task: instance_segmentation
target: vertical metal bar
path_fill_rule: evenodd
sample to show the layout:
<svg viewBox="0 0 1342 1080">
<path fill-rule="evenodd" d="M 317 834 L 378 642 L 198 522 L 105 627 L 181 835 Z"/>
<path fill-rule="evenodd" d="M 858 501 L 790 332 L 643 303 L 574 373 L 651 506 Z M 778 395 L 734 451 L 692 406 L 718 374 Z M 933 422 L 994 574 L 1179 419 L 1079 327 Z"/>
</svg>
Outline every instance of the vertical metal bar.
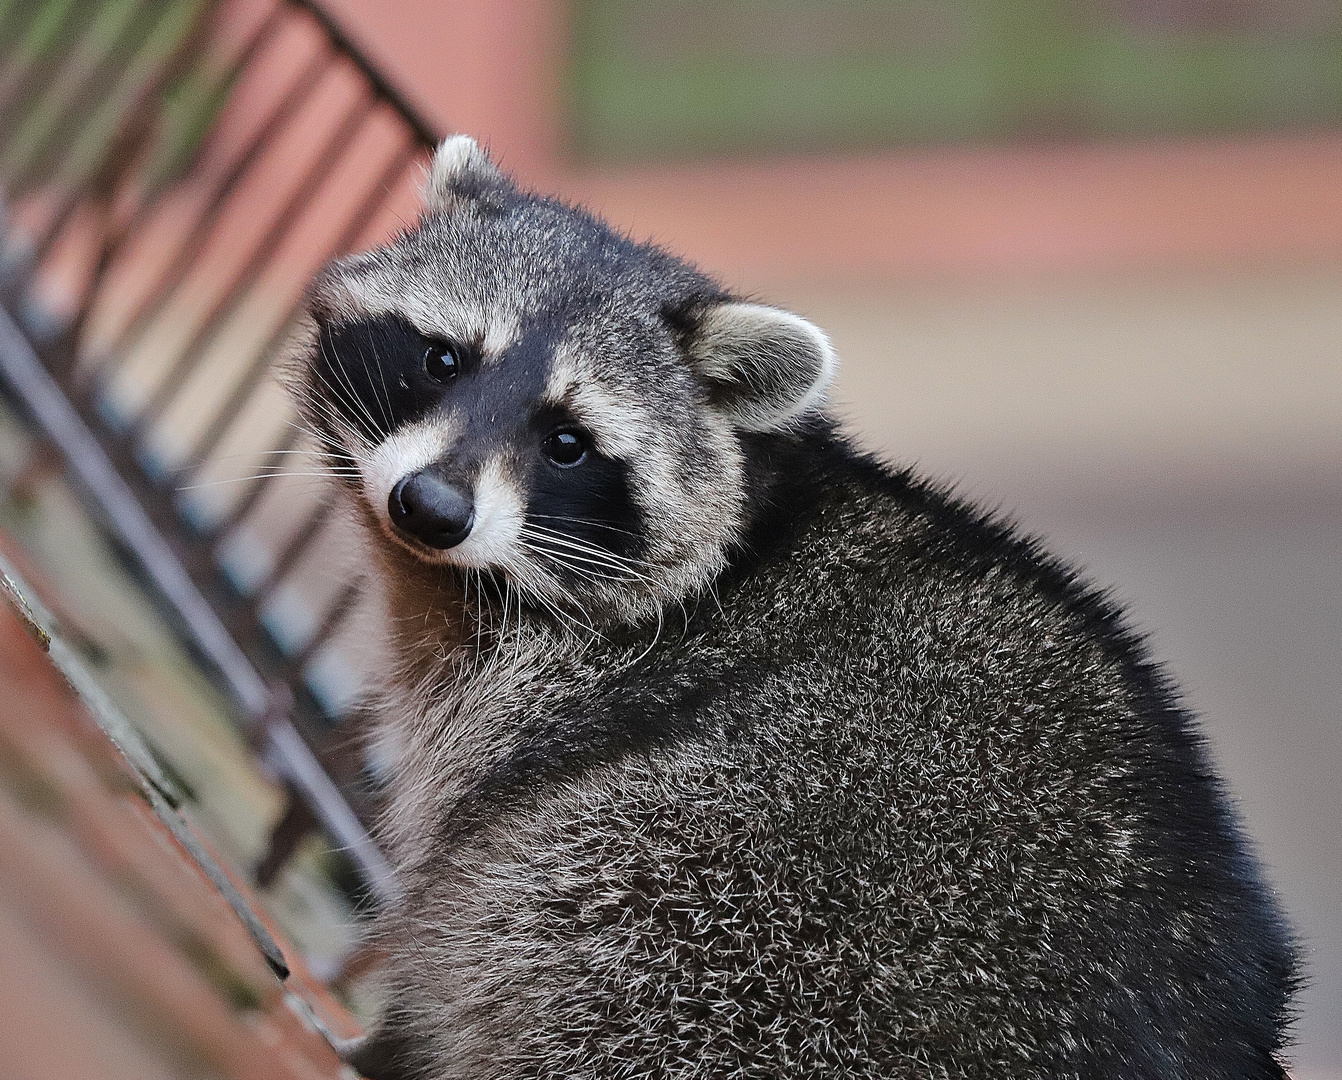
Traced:
<svg viewBox="0 0 1342 1080">
<path fill-rule="evenodd" d="M 47 107 L 53 111 L 47 116 L 33 118 L 45 121 L 45 130 L 38 129 L 32 146 L 26 147 L 26 156 L 16 167 L 9 162 L 9 154 L 14 148 L 12 142 L 6 153 L 6 168 L 16 168 L 9 182 L 17 190 L 24 190 L 40 175 L 53 147 L 59 143 L 68 151 L 74 140 L 69 128 L 84 129 L 98 120 L 98 111 L 92 107 L 96 99 L 106 93 L 105 76 L 118 69 L 129 75 L 134 66 L 134 59 L 127 61 L 126 52 L 137 52 L 144 39 L 136 40 L 141 35 L 150 36 L 154 23 L 145 24 L 144 14 L 153 10 L 153 0 L 142 0 L 123 8 L 113 5 L 103 9 L 124 11 L 120 26 L 113 25 L 111 39 L 99 44 L 100 28 L 96 21 L 86 33 L 86 38 L 92 38 L 85 49 L 76 50 L 67 62 L 67 77 L 47 95 Z M 25 149 L 20 142 L 19 153 Z"/>
<path fill-rule="evenodd" d="M 48 76 L 39 89 L 31 86 L 28 100 L 21 99 L 16 131 L 10 134 L 4 150 L 4 166 L 7 176 L 14 176 L 16 168 L 19 179 L 43 145 L 51 141 L 51 128 L 56 127 L 70 114 L 71 100 L 97 69 L 99 62 L 116 45 L 118 36 L 135 27 L 135 14 L 145 7 L 144 0 L 113 9 L 105 5 L 92 11 L 81 25 L 64 27 L 75 39 L 68 49 L 60 50 L 59 59 L 49 66 Z M 90 13 L 90 5 L 75 5 L 86 13 Z M 40 92 L 42 108 L 37 108 L 35 98 Z M 25 147 L 25 142 L 33 143 L 35 129 L 37 145 Z M 12 186 L 21 187 L 20 181 L 11 180 Z M 110 43 L 106 40 L 109 31 L 113 37 Z"/>
<path fill-rule="evenodd" d="M 19 110 L 15 107 L 41 92 L 44 71 L 41 63 L 43 50 L 39 46 L 20 62 L 7 67 L 0 79 L 0 130 L 3 130 L 11 114 Z M 43 17 L 56 20 L 52 33 L 53 39 L 71 30 L 71 24 L 83 13 L 82 5 L 75 0 L 56 0 L 64 3 L 64 10 L 60 10 L 56 5 L 34 4 L 34 19 L 23 28 L 26 34 L 39 27 Z M 57 63 L 44 72 L 49 81 L 58 74 L 61 66 Z"/>
<path fill-rule="evenodd" d="M 76 334 L 92 313 L 102 284 L 128 240 L 158 206 L 158 190 L 140 192 L 134 208 L 116 228 L 115 235 L 109 237 L 79 303 L 80 314 L 76 322 Z M 224 88 L 232 86 L 242 72 L 264 45 L 268 43 L 280 26 L 285 9 L 282 2 L 275 6 L 252 34 L 227 69 L 215 81 L 210 93 L 212 97 Z M 203 56 L 202 66 L 208 63 L 208 56 Z"/>
<path fill-rule="evenodd" d="M 102 449 L 41 363 L 32 347 L 4 308 L 0 306 L 0 375 L 57 445 L 71 471 L 105 514 L 112 530 L 130 550 L 156 587 L 187 625 L 189 635 L 229 687 L 250 721 L 257 722 L 271 713 L 272 693 L 199 591 Z M 398 892 L 390 867 L 337 788 L 287 717 L 267 719 L 262 734 L 266 759 L 282 779 L 293 782 L 329 833 L 349 854 L 379 900 L 390 903 Z"/>
<path fill-rule="evenodd" d="M 319 82 L 323 70 L 330 62 L 330 53 L 323 50 L 312 58 L 262 123 L 242 153 L 211 194 L 209 202 L 175 252 L 173 258 L 148 292 L 144 302 L 131 317 L 109 351 L 113 363 L 106 365 L 109 374 L 117 361 L 126 356 L 131 346 L 158 317 L 177 294 L 206 247 L 206 239 L 216 224 L 225 203 L 243 177 L 268 146 L 278 130 L 303 104 Z"/>
<path fill-rule="evenodd" d="M 334 511 L 334 504 L 330 499 L 321 501 L 298 525 L 277 555 L 268 575 L 247 599 L 246 606 L 254 610 L 261 607 L 297 563 L 304 551 L 313 540 Z"/>
<path fill-rule="evenodd" d="M 88 177 L 79 182 L 71 182 L 64 185 L 64 193 L 50 215 L 46 226 L 33 243 L 29 258 L 31 265 L 39 266 L 46 260 L 66 229 L 75 220 L 75 210 L 88 197 L 87 186 Z M 152 90 L 152 86 L 142 88 L 118 119 L 116 131 L 107 138 L 103 153 L 113 149 L 122 132 L 134 122 L 127 119 L 134 117 L 137 112 L 148 112 L 153 109 Z M 89 168 L 90 174 L 97 174 L 98 168 Z"/>
<path fill-rule="evenodd" d="M 349 111 L 327 141 L 322 152 L 276 216 L 240 271 L 220 294 L 217 302 L 157 387 L 130 430 L 129 437 L 136 440 L 159 418 L 186 381 L 199 357 L 230 316 L 236 311 L 264 270 L 266 265 L 298 219 L 300 210 L 327 179 L 332 168 L 352 141 L 354 134 L 372 112 L 376 99 L 366 98 Z"/>
<path fill-rule="evenodd" d="M 270 698 L 269 690 L 188 575 L 123 478 L 39 360 L 26 338 L 4 309 L 0 307 L 0 372 L 59 448 L 75 478 L 96 501 L 120 537 L 135 554 L 157 588 L 172 603 L 241 704 L 252 717 L 265 714 Z"/>
<path fill-rule="evenodd" d="M 89 185 L 95 185 L 100 174 L 107 170 L 109 155 L 115 163 L 119 143 L 136 127 L 136 120 L 155 109 L 155 91 L 170 76 L 183 51 L 189 51 L 206 9 L 202 5 L 178 35 L 175 23 L 178 14 L 168 4 L 148 31 L 125 70 L 109 91 L 107 105 L 95 112 L 80 132 L 81 141 L 91 129 L 102 128 L 101 146 L 84 149 L 84 163 L 77 161 L 81 149 L 78 139 L 72 151 L 74 166 L 68 158 L 60 172 L 82 169 L 83 175 L 58 177 L 56 188 L 66 191 L 30 254 L 31 265 L 41 265 L 66 228 L 75 220 L 75 209 L 87 200 Z M 98 205 L 107 219 L 113 212 L 111 189 L 90 204 Z M 103 177 L 104 184 L 113 189 L 131 164 L 128 159 L 115 174 Z M 71 326 L 81 325 L 81 308 L 77 310 Z M 165 34 L 177 34 L 176 40 L 159 40 Z M 130 158 L 129 147 L 120 147 L 120 152 Z M 89 276 L 98 274 L 97 262 Z M 105 221 L 104 232 L 113 227 Z"/>
<path fill-rule="evenodd" d="M 351 64 L 361 82 L 361 98 L 349 103 L 312 167 L 301 173 L 290 164 L 286 179 L 297 184 L 274 219 L 259 221 L 255 240 L 219 283 L 206 282 L 208 309 L 141 412 L 126 442 L 103 431 L 101 443 L 41 365 L 8 315 L 0 312 L 0 371 L 64 451 L 72 474 L 88 488 L 112 530 L 143 564 L 149 577 L 180 618 L 184 634 L 205 654 L 262 740 L 262 753 L 337 843 L 348 849 L 377 896 L 387 901 L 396 891 L 385 860 L 297 730 L 261 670 L 277 669 L 292 688 L 305 684 L 305 668 L 346 626 L 362 595 L 362 581 L 342 581 L 305 642 L 280 662 L 263 642 L 240 644 L 201 590 L 218 584 L 219 567 L 209 540 L 191 535 L 171 496 L 145 479 L 131 452 L 134 443 L 176 401 L 191 374 L 261 287 L 300 229 L 305 243 L 315 222 L 303 205 L 321 193 L 330 173 L 365 151 L 361 129 L 375 108 L 389 104 L 405 132 L 406 144 L 392 151 L 374 186 L 360 195 L 329 251 L 337 255 L 356 243 L 418 151 L 435 143 L 435 133 L 314 0 L 273 0 L 244 45 L 230 47 L 219 89 L 250 72 L 277 32 L 298 18 L 312 21 L 322 42 L 294 81 L 266 91 L 257 116 L 238 117 L 245 146 L 223 145 L 219 116 L 212 117 L 220 174 L 212 172 L 162 262 L 155 258 L 147 293 L 136 291 L 125 319 L 117 307 L 114 347 L 106 355 L 105 371 L 123 363 L 158 319 L 172 311 L 188 276 L 194 282 L 238 190 L 285 133 L 334 64 Z M 28 121 L 24 143 L 10 153 L 21 183 L 57 176 L 63 190 L 31 250 L 45 258 L 84 205 L 103 213 L 107 224 L 92 272 L 82 279 L 74 333 L 106 296 L 109 268 L 120 266 L 127 241 L 153 220 L 163 192 L 144 172 L 136 133 L 154 88 L 195 62 L 204 34 L 181 18 L 169 32 L 167 9 L 182 10 L 168 0 L 0 0 L 0 128 L 34 104 L 47 112 Z M 261 351 L 241 357 L 243 370 L 193 446 L 183 473 L 196 472 L 214 455 L 238 413 L 254 393 L 302 307 L 300 302 L 272 327 Z M 314 536 L 329 527 L 330 501 L 305 511 L 280 506 L 293 530 L 276 552 L 271 571 L 238 611 L 235 622 L 259 629 L 258 609 L 314 550 Z M 255 481 L 231 507 L 216 535 L 248 518 L 274 480 Z M 29 26 L 38 27 L 45 47 L 24 52 Z M 296 424 L 279 440 L 282 451 L 298 446 L 300 429 Z M 76 343 L 70 335 L 52 355 Z"/>
<path fill-rule="evenodd" d="M 317 819 L 308 803 L 292 785 L 286 785 L 286 808 L 270 831 L 266 852 L 253 870 L 253 878 L 259 887 L 268 889 L 302 842 L 317 825 Z"/>
<path fill-rule="evenodd" d="M 375 897 L 384 904 L 394 903 L 400 892 L 389 863 L 370 837 L 316 757 L 290 720 L 282 718 L 266 726 L 263 751 L 267 760 L 281 777 L 293 783 L 306 799 L 329 834 L 355 862 Z"/>
<path fill-rule="evenodd" d="M 91 122 L 81 129 L 78 137 L 66 151 L 66 159 L 55 180 L 65 187 L 98 182 L 110 160 L 128 168 L 152 131 L 152 122 L 136 130 L 128 121 L 142 108 L 153 107 L 155 96 L 202 45 L 199 36 L 209 9 L 204 0 L 178 1 L 164 5 L 160 18 L 151 22 L 124 65 L 114 67 L 114 77 L 92 115 Z"/>
<path fill-rule="evenodd" d="M 177 475 L 179 481 L 195 473 L 217 448 L 239 410 L 271 367 L 274 355 L 291 332 L 304 304 L 301 298 L 281 322 L 214 416 Z M 392 186 L 420 152 L 418 145 L 408 145 L 395 155 L 349 218 L 339 237 L 328 250 L 328 257 L 334 257 L 346 252 L 367 226 L 369 220 L 390 196 Z"/>
<path fill-rule="evenodd" d="M 414 137 L 427 149 L 437 145 L 439 137 L 434 126 L 428 122 L 399 90 L 364 55 L 360 49 L 321 5 L 313 0 L 289 0 L 293 7 L 303 10 L 312 18 L 335 49 L 353 64 L 367 81 L 375 96 L 389 103 L 399 115 Z"/>
<path fill-rule="evenodd" d="M 264 473 L 249 484 L 244 493 L 229 511 L 219 519 L 211 530 L 212 535 L 220 535 L 234 528 L 254 507 L 264 493 L 278 477 L 272 473 Z M 277 447 L 273 448 L 271 453 L 283 453 L 296 448 L 301 431 L 296 424 L 291 424 L 285 436 Z"/>
<path fill-rule="evenodd" d="M 289 666 L 300 671 L 310 660 L 334 635 L 352 613 L 362 593 L 363 580 L 357 579 L 344 586 L 327 608 L 309 639 L 303 645 L 292 659 Z"/>
</svg>

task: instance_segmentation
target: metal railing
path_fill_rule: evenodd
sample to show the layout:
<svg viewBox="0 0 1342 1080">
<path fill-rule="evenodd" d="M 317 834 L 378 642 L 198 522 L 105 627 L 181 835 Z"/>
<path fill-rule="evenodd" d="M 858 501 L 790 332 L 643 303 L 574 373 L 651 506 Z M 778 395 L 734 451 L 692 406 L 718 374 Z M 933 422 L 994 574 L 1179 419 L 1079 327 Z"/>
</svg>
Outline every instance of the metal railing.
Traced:
<svg viewBox="0 0 1342 1080">
<path fill-rule="evenodd" d="M 60 451 L 112 534 L 140 566 L 177 625 L 235 705 L 239 719 L 292 798 L 257 872 L 264 883 L 279 868 L 308 829 L 319 824 L 354 861 L 373 895 L 385 901 L 394 891 L 386 863 L 363 827 L 359 768 L 334 732 L 355 703 L 364 594 L 347 531 L 319 483 L 309 441 L 273 375 L 299 314 L 306 281 L 332 255 L 374 245 L 414 215 L 419 173 L 435 134 L 318 5 L 305 0 L 0 0 L 0 191 L 3 195 L 3 268 L 0 278 L 0 379 Z"/>
</svg>

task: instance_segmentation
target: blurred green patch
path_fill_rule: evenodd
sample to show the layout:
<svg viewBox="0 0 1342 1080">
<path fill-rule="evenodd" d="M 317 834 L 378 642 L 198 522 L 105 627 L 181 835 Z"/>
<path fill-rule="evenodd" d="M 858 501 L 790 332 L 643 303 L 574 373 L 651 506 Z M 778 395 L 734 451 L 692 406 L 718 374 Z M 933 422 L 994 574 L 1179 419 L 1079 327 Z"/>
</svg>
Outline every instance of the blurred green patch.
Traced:
<svg viewBox="0 0 1342 1080">
<path fill-rule="evenodd" d="M 192 161 L 228 93 L 231 74 L 225 62 L 205 48 L 207 23 L 215 6 L 204 0 L 0 0 L 0 179 L 9 198 L 53 184 L 64 190 L 111 187 L 131 176 L 142 193 L 149 193 L 178 178 Z"/>
<path fill-rule="evenodd" d="M 1040 138 L 1207 134 L 1330 126 L 1342 122 L 1342 4 L 1307 0 L 844 0 L 575 0 L 573 56 L 568 83 L 571 145 L 584 159 L 611 160 L 795 149 L 820 150 Z"/>
</svg>

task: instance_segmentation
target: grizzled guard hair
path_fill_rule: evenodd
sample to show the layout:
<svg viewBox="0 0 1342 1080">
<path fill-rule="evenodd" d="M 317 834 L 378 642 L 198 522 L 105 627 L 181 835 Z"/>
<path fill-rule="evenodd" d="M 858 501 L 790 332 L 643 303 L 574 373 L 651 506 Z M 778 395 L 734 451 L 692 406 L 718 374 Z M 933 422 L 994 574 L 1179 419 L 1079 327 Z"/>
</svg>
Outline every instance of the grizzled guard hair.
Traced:
<svg viewBox="0 0 1342 1080">
<path fill-rule="evenodd" d="M 650 1077 L 904 1077 L 1211 1080 L 1277 1078 L 1296 973 L 1293 947 L 1191 720 L 1118 612 L 1034 544 L 940 490 L 851 449 L 825 412 L 835 356 L 824 334 L 798 316 L 738 298 L 662 249 L 628 240 L 581 210 L 519 190 L 469 138 L 445 141 L 431 167 L 423 219 L 385 248 L 337 261 L 315 282 L 294 390 L 363 531 L 382 594 L 386 661 L 375 688 L 378 759 L 391 762 L 382 836 L 397 867 L 404 899 L 378 923 L 390 953 L 384 1018 L 353 1060 L 377 1078 Z"/>
</svg>

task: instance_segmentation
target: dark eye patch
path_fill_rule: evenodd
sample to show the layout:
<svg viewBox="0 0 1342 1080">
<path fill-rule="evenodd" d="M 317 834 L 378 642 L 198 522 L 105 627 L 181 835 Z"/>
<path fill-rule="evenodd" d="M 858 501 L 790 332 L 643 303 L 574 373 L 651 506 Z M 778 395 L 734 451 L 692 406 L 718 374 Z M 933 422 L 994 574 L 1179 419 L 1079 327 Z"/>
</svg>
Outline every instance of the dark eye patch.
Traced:
<svg viewBox="0 0 1342 1080">
<path fill-rule="evenodd" d="M 343 421 L 370 442 L 378 443 L 399 426 L 418 420 L 435 410 L 459 374 L 468 369 L 473 353 L 469 346 L 426 337 L 400 316 L 384 315 L 347 323 L 321 326 L 319 333 L 319 347 L 311 368 L 313 386 L 323 401 L 336 409 Z M 438 357 L 452 356 L 453 378 L 445 377 L 445 365 L 429 356 Z"/>
<path fill-rule="evenodd" d="M 532 541 L 550 554 L 550 564 L 575 576 L 619 576 L 619 568 L 603 561 L 602 552 L 622 558 L 637 558 L 642 552 L 643 514 L 632 493 L 628 463 L 599 453 L 589 438 L 583 440 L 584 455 L 577 467 L 556 467 L 550 456 L 553 433 L 583 430 L 572 418 L 548 411 L 534 419 L 527 513 L 528 524 L 541 534 L 558 534 L 551 542 Z M 584 555 L 574 544 L 596 549 L 596 554 Z"/>
</svg>

